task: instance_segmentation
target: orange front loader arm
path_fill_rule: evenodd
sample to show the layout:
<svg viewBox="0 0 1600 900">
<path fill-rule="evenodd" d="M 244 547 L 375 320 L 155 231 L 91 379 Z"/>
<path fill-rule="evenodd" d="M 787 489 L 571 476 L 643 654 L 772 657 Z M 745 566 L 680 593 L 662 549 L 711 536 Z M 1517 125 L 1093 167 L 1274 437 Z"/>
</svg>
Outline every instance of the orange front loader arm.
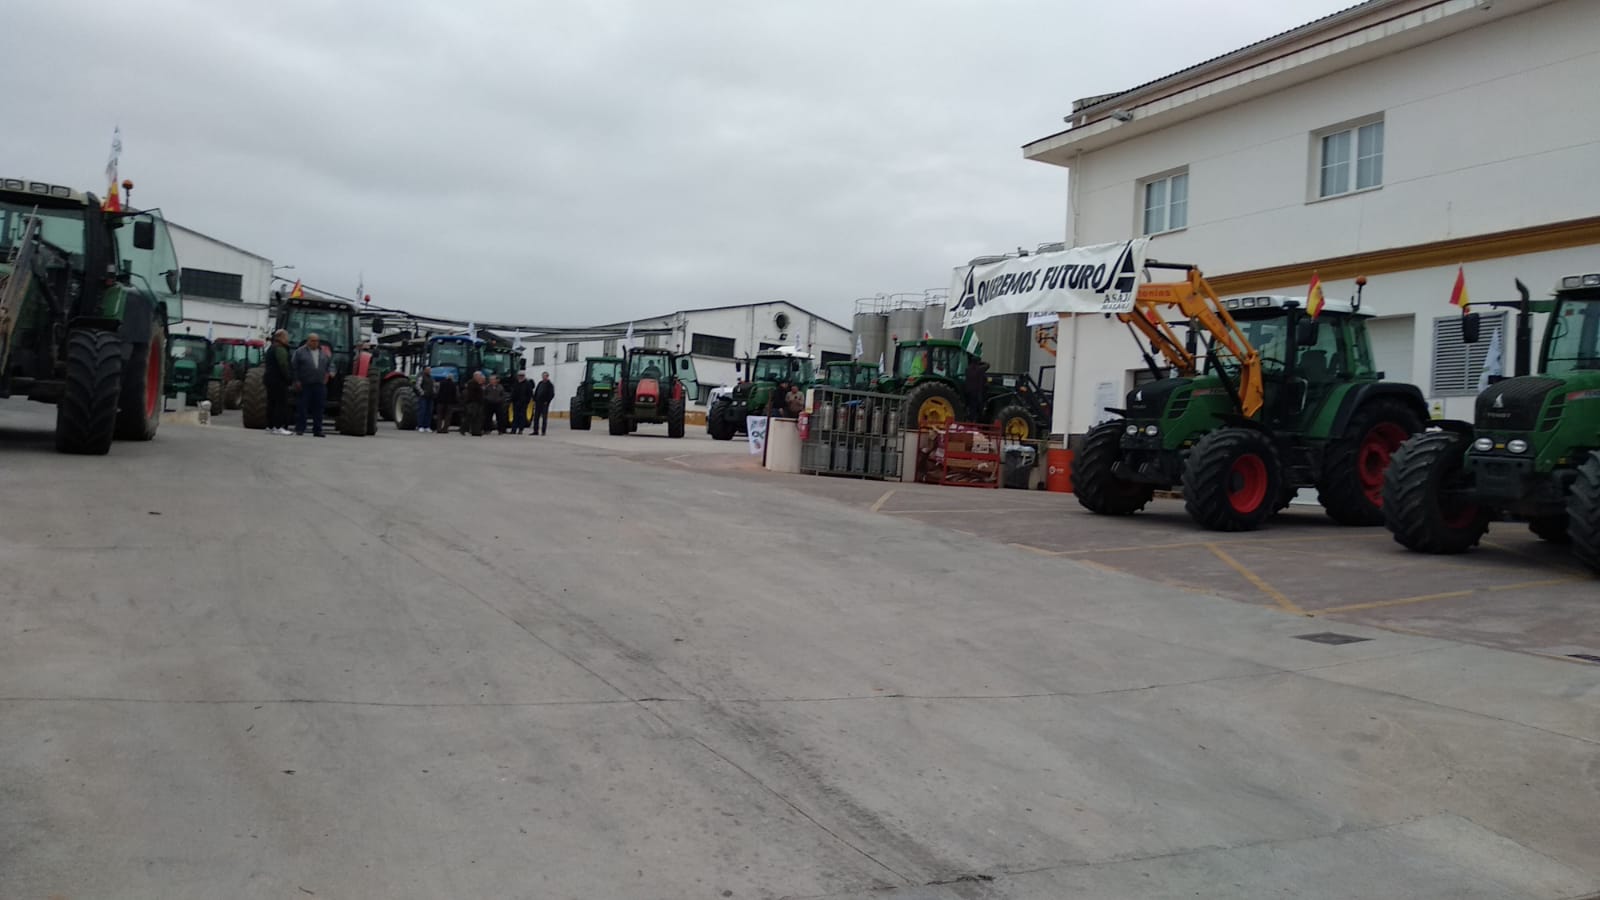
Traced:
<svg viewBox="0 0 1600 900">
<path fill-rule="evenodd" d="M 1213 346 L 1219 345 L 1240 361 L 1236 398 L 1242 415 L 1252 419 L 1264 405 L 1264 389 L 1259 352 L 1251 344 L 1197 268 L 1188 267 L 1186 281 L 1141 284 L 1138 288 L 1133 312 L 1118 314 L 1118 319 L 1139 330 L 1182 375 L 1192 376 L 1198 373 L 1198 359 L 1187 350 L 1160 314 L 1164 307 L 1175 307 L 1185 318 L 1197 323 L 1211 335 Z"/>
</svg>

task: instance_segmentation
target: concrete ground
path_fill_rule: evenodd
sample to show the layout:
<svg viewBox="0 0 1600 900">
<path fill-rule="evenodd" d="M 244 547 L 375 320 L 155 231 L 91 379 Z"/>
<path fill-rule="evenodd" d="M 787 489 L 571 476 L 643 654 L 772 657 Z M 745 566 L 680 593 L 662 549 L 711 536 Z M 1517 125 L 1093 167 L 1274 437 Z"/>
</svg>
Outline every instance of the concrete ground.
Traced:
<svg viewBox="0 0 1600 900">
<path fill-rule="evenodd" d="M 236 427 L 167 425 L 153 444 L 116 446 L 108 459 L 65 458 L 50 451 L 49 408 L 0 402 L 0 490 L 15 511 L 0 522 L 0 898 L 919 898 L 1577 898 L 1600 891 L 1600 666 L 1369 626 L 1343 612 L 1317 622 L 1211 578 L 1228 572 L 1310 611 L 1320 579 L 1298 582 L 1240 544 L 1185 530 L 1168 511 L 1141 525 L 1223 565 L 1213 572 L 1147 551 L 1136 575 L 1112 569 L 1135 524 L 1093 522 L 1094 546 L 1064 531 L 1061 497 L 772 476 L 752 471 L 739 445 L 639 436 L 435 437 L 384 430 L 376 439 L 270 437 Z M 1325 539 L 1314 519 L 1257 537 Z M 997 510 L 1001 500 L 1040 525 L 1019 535 Z M 1324 630 L 1366 640 L 1332 646 L 1299 639 Z"/>
</svg>

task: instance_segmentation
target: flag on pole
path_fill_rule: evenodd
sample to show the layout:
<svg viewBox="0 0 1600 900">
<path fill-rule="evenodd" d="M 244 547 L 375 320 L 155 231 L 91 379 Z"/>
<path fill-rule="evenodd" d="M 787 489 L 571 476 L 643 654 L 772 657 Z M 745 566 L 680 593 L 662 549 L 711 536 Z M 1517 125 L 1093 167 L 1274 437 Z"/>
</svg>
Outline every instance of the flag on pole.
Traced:
<svg viewBox="0 0 1600 900">
<path fill-rule="evenodd" d="M 864 346 L 862 336 L 858 334 L 856 337 L 855 359 L 860 360 L 864 353 Z"/>
<path fill-rule="evenodd" d="M 634 331 L 634 323 L 630 321 L 626 334 L 623 340 L 622 348 L 624 353 L 629 349 L 633 341 Z"/>
<path fill-rule="evenodd" d="M 114 128 L 113 140 L 105 172 L 108 187 L 107 193 L 102 203 L 103 211 L 116 212 L 121 211 L 122 206 L 119 194 L 118 179 L 118 165 L 122 144 L 120 136 L 120 125 Z"/>
<path fill-rule="evenodd" d="M 1485 361 L 1478 384 L 1478 391 L 1485 391 L 1489 386 L 1491 376 L 1499 376 L 1504 374 L 1504 367 L 1502 343 L 1502 329 L 1496 328 L 1493 333 Z"/>
<path fill-rule="evenodd" d="M 1458 264 L 1458 274 L 1451 293 L 1450 301 L 1451 305 L 1459 306 L 1464 314 L 1468 311 L 1470 301 L 1464 275 L 1464 268 Z"/>
<path fill-rule="evenodd" d="M 1319 275 L 1314 272 L 1308 291 L 1307 302 L 1307 309 L 1312 319 L 1316 319 L 1320 314 L 1325 304 L 1325 298 Z"/>
<path fill-rule="evenodd" d="M 208 321 L 206 337 L 209 342 L 215 339 L 214 332 L 214 321 Z"/>
<path fill-rule="evenodd" d="M 364 272 L 358 276 L 358 286 L 354 295 L 357 300 L 363 303 L 370 303 L 370 298 L 365 294 L 364 287 Z"/>
<path fill-rule="evenodd" d="M 962 335 L 961 342 L 962 348 L 967 352 L 975 356 L 981 357 L 982 353 L 982 344 L 973 326 L 968 325 Z"/>
<path fill-rule="evenodd" d="M 288 296 L 291 299 L 300 299 L 304 297 L 304 291 L 300 280 L 296 279 Z"/>
</svg>

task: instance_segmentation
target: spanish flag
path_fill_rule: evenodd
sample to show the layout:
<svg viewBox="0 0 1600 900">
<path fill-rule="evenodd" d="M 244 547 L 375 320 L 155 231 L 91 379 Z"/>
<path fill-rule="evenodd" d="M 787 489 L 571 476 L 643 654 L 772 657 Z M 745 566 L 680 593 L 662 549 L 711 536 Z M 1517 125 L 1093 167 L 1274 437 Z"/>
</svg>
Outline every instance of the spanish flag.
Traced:
<svg viewBox="0 0 1600 900">
<path fill-rule="evenodd" d="M 108 212 L 120 212 L 122 208 L 121 200 L 118 190 L 118 166 L 122 145 L 119 125 L 114 130 L 113 140 L 105 172 L 108 183 L 108 190 L 102 202 L 102 210 Z"/>
<path fill-rule="evenodd" d="M 1320 315 L 1325 303 L 1325 297 L 1318 274 L 1314 273 L 1308 290 L 1307 303 L 1307 309 L 1311 317 L 1315 319 Z"/>
<path fill-rule="evenodd" d="M 304 297 L 304 294 L 301 282 L 298 278 L 294 284 L 288 296 L 291 299 L 300 299 Z"/>
<path fill-rule="evenodd" d="M 1458 275 L 1451 292 L 1450 303 L 1461 308 L 1463 315 L 1467 312 L 1470 301 L 1464 275 L 1464 268 L 1458 265 Z"/>
</svg>

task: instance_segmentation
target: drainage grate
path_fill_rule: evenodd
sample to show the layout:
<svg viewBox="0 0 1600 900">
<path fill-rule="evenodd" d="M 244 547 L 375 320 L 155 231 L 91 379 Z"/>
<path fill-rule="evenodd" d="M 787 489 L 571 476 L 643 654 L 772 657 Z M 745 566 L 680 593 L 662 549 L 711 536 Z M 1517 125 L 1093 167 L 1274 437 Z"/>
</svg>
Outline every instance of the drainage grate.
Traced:
<svg viewBox="0 0 1600 900">
<path fill-rule="evenodd" d="M 1568 654 L 1568 657 L 1594 663 L 1600 664 L 1600 655 L 1589 654 L 1585 653 Z"/>
<path fill-rule="evenodd" d="M 1357 636 L 1332 632 L 1317 633 L 1295 636 L 1299 639 L 1329 645 L 1340 645 L 1366 641 L 1371 639 Z"/>
</svg>

